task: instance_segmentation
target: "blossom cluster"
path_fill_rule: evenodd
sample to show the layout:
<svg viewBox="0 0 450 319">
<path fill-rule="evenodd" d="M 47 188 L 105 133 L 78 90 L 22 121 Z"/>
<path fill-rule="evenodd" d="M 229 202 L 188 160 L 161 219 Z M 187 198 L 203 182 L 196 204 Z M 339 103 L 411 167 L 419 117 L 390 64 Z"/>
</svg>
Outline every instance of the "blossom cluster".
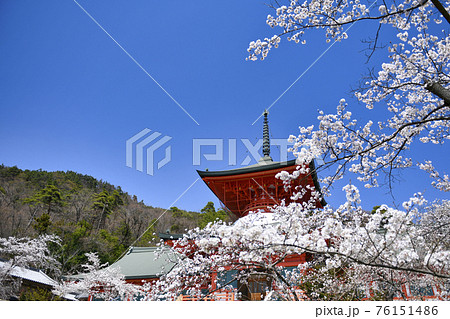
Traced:
<svg viewBox="0 0 450 319">
<path fill-rule="evenodd" d="M 347 172 L 352 173 L 368 188 L 380 186 L 381 177 L 390 184 L 395 170 L 413 167 L 414 161 L 407 152 L 414 142 L 442 144 L 449 138 L 450 103 L 449 60 L 450 45 L 447 31 L 436 32 L 436 27 L 442 23 L 442 11 L 429 1 L 406 0 L 400 1 L 385 1 L 376 8 L 375 2 L 319 0 L 295 1 L 274 8 L 276 15 L 267 17 L 267 25 L 283 30 L 276 36 L 250 42 L 248 60 L 265 59 L 271 49 L 278 47 L 283 36 L 293 42 L 305 44 L 304 35 L 311 29 L 324 29 L 327 41 L 340 41 L 348 37 L 344 29 L 352 23 L 369 22 L 393 27 L 397 35 L 388 49 L 388 60 L 355 93 L 356 98 L 365 105 L 368 112 L 381 106 L 386 108 L 387 117 L 377 122 L 373 120 L 363 122 L 357 120 L 345 99 L 340 99 L 335 113 L 329 114 L 319 111 L 318 126 L 300 127 L 298 135 L 291 135 L 289 140 L 294 143 L 292 150 L 297 159 L 297 171 L 292 173 L 280 172 L 277 176 L 289 187 L 292 180 L 303 174 L 310 174 L 307 164 L 319 157 L 323 163 L 315 171 L 330 173 L 320 179 L 322 190 L 298 189 L 292 199 L 298 202 L 272 208 L 272 213 L 254 213 L 242 218 L 232 225 L 220 223 L 210 224 L 205 229 L 191 231 L 181 242 L 180 247 L 196 246 L 195 250 L 179 251 L 189 257 L 159 282 L 159 292 L 179 294 L 187 285 L 195 293 L 201 294 L 201 288 L 218 289 L 214 284 L 206 284 L 213 271 L 236 270 L 235 280 L 244 282 L 257 272 L 263 271 L 270 280 L 275 292 L 266 296 L 292 296 L 292 287 L 302 287 L 310 299 L 333 299 L 357 298 L 361 289 L 376 291 L 384 298 L 405 297 L 401 286 L 405 284 L 439 286 L 443 298 L 450 293 L 445 290 L 450 276 L 450 244 L 448 240 L 450 201 L 444 200 L 428 204 L 420 193 L 400 205 L 403 209 L 382 205 L 370 212 L 363 210 L 358 188 L 350 183 L 343 187 L 347 200 L 337 208 L 327 206 L 321 209 L 316 208 L 317 199 L 329 194 L 335 181 L 344 178 Z M 450 190 L 448 175 L 437 172 L 431 161 L 416 162 L 418 167 L 430 174 L 433 186 L 442 191 Z M 282 275 L 279 264 L 287 255 L 314 254 L 313 259 Z M 444 10 L 450 11 L 450 1 L 442 1 Z M 375 43 L 371 50 L 379 50 Z M 309 193 L 313 194 L 309 199 L 304 196 Z"/>
<path fill-rule="evenodd" d="M 430 1 L 404 0 L 400 2 L 394 1 L 387 1 L 375 8 L 376 1 L 346 0 L 341 1 L 327 0 L 309 0 L 301 2 L 297 0 L 291 0 L 288 5 L 281 5 L 275 9 L 276 16 L 268 15 L 266 22 L 271 28 L 281 28 L 281 33 L 270 38 L 265 38 L 264 41 L 259 40 L 251 42 L 248 49 L 249 55 L 248 60 L 255 60 L 260 56 L 264 60 L 272 47 L 277 47 L 282 37 L 286 36 L 289 41 L 306 44 L 304 37 L 309 29 L 321 29 L 325 31 L 326 42 L 339 41 L 349 38 L 344 28 L 353 23 L 366 20 L 370 21 L 378 19 L 383 23 L 391 25 L 397 29 L 407 30 L 413 25 L 419 25 L 424 26 L 434 16 L 435 23 L 442 23 L 441 19 L 437 18 Z M 448 0 L 444 6 L 448 10 Z"/>
<path fill-rule="evenodd" d="M 68 278 L 68 280 L 60 283 L 53 289 L 53 294 L 63 296 L 68 294 L 93 296 L 98 299 L 107 301 L 112 300 L 132 300 L 138 296 L 142 291 L 141 287 L 126 282 L 123 275 L 120 271 L 120 268 L 107 267 L 109 264 L 102 264 L 99 259 L 97 253 L 87 253 L 86 255 L 88 260 L 87 263 L 83 264 L 84 272 L 76 278 Z"/>
<path fill-rule="evenodd" d="M 0 300 L 17 294 L 20 287 L 19 279 L 13 278 L 13 274 L 17 269 L 34 267 L 48 271 L 57 273 L 59 264 L 57 260 L 52 256 L 49 249 L 49 245 L 53 243 L 57 245 L 60 243 L 60 239 L 53 235 L 42 235 L 36 238 L 18 238 L 14 237 L 4 238 L 0 238 L 0 256 L 5 259 L 0 268 Z"/>
<path fill-rule="evenodd" d="M 294 143 L 291 150 L 296 157 L 297 170 L 293 173 L 281 172 L 277 174 L 288 189 L 292 180 L 311 173 L 328 173 L 320 178 L 321 188 L 297 188 L 291 204 L 274 206 L 265 213 L 257 212 L 251 213 L 232 224 L 222 222 L 210 223 L 205 228 L 192 230 L 175 243 L 176 265 L 171 271 L 163 274 L 158 282 L 144 287 L 145 294 L 152 300 L 173 300 L 183 293 L 206 297 L 215 291 L 231 289 L 233 283 L 247 284 L 251 278 L 264 276 L 270 285 L 266 299 L 298 299 L 297 291 L 300 287 L 306 299 L 360 299 L 364 291 L 376 292 L 371 296 L 389 300 L 395 296 L 404 297 L 403 285 L 431 285 L 437 288 L 441 298 L 449 298 L 448 284 L 450 277 L 450 201 L 445 199 L 427 202 L 420 192 L 395 207 L 381 203 L 370 212 L 365 210 L 357 187 L 349 182 L 343 189 L 347 200 L 337 207 L 317 208 L 316 203 L 331 193 L 331 186 L 351 173 L 367 188 L 380 186 L 384 179 L 390 188 L 395 170 L 417 167 L 428 173 L 432 180 L 431 185 L 444 193 L 450 190 L 449 175 L 438 171 L 431 160 L 414 160 L 408 151 L 415 142 L 441 145 L 449 139 L 450 107 L 450 38 L 446 29 L 439 31 L 443 18 L 450 21 L 441 10 L 450 11 L 450 0 L 442 1 L 443 9 L 435 7 L 431 1 L 415 0 L 387 1 L 375 8 L 376 1 L 348 0 L 291 0 L 288 5 L 279 5 L 266 21 L 269 26 L 283 30 L 278 35 L 251 42 L 248 49 L 249 60 L 266 59 L 271 49 L 279 47 L 282 37 L 297 43 L 307 44 L 304 37 L 310 29 L 324 29 L 326 41 L 340 41 L 349 37 L 344 29 L 354 23 L 375 23 L 379 27 L 392 26 L 395 33 L 387 52 L 387 60 L 374 71 L 355 94 L 356 100 L 366 106 L 365 112 L 386 108 L 385 117 L 378 121 L 362 121 L 345 99 L 340 100 L 334 113 L 319 112 L 317 125 L 300 126 L 298 134 L 290 136 L 289 140 Z M 305 255 L 314 257 L 286 272 L 280 265 L 287 257 Z M 322 163 L 312 172 L 308 164 L 318 157 Z M 221 274 L 233 274 L 226 281 Z M 380 50 L 374 42 L 371 50 Z"/>
<path fill-rule="evenodd" d="M 211 282 L 212 273 L 235 270 L 235 275 L 231 280 L 242 282 L 263 271 L 265 275 L 271 278 L 272 288 L 287 298 L 291 289 L 313 279 L 308 277 L 308 272 L 321 260 L 319 272 L 325 275 L 339 269 L 346 272 L 345 281 L 342 276 L 328 278 L 329 288 L 338 289 L 356 288 L 384 291 L 386 282 L 393 286 L 395 291 L 401 291 L 400 285 L 407 283 L 426 283 L 443 287 L 450 273 L 450 251 L 444 233 L 449 230 L 446 224 L 435 220 L 434 206 L 438 206 L 449 214 L 450 202 L 436 203 L 425 211 L 419 208 L 427 203 L 419 195 L 403 205 L 408 209 L 402 211 L 383 205 L 371 213 L 363 210 L 360 205 L 359 193 L 356 187 L 348 186 L 343 189 L 347 195 L 347 201 L 337 209 L 304 209 L 302 205 L 295 204 L 275 207 L 271 213 L 252 212 L 231 225 L 221 222 L 211 223 L 204 229 L 192 230 L 178 242 L 178 251 L 185 256 L 173 270 L 164 276 L 150 293 L 154 299 L 174 298 L 183 291 L 193 295 L 205 296 L 204 288 L 210 293 L 213 289 L 227 289 L 226 285 L 220 286 Z M 288 255 L 310 253 L 316 256 L 312 262 L 303 263 L 280 279 L 281 269 L 278 264 Z M 429 229 L 440 229 L 432 234 Z M 314 294 L 308 297 L 314 299 Z"/>
</svg>

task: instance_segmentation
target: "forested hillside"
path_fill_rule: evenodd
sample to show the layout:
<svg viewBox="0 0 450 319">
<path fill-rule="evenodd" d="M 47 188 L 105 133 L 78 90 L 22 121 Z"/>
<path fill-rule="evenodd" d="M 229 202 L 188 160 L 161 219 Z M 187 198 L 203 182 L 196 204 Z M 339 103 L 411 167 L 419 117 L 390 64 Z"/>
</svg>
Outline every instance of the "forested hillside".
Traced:
<svg viewBox="0 0 450 319">
<path fill-rule="evenodd" d="M 61 238 L 62 244 L 54 249 L 62 265 L 62 272 L 68 273 L 77 271 L 80 264 L 85 262 L 85 252 L 97 252 L 102 261 L 112 263 L 132 244 L 136 246 L 154 246 L 159 240 L 155 234 L 162 232 L 181 233 L 188 229 L 204 226 L 217 218 L 227 220 L 229 216 L 222 210 L 216 210 L 212 202 L 207 202 L 201 212 L 191 212 L 172 207 L 165 213 L 166 209 L 148 206 L 134 196 L 128 194 L 119 187 L 89 176 L 70 171 L 47 172 L 40 170 L 22 170 L 16 167 L 7 167 L 0 164 L 0 237 L 33 237 L 43 234 L 55 234 Z"/>
</svg>

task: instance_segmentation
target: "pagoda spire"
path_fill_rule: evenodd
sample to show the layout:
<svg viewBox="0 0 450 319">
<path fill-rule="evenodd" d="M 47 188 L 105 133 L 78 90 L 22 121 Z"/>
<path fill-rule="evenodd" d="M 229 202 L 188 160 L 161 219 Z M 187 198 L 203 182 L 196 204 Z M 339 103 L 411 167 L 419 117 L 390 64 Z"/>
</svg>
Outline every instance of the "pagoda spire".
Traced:
<svg viewBox="0 0 450 319">
<path fill-rule="evenodd" d="M 261 158 L 259 162 L 272 162 L 272 158 L 270 156 L 270 139 L 269 134 L 268 117 L 268 113 L 269 113 L 266 109 L 263 114 L 264 115 L 263 134 L 263 158 Z"/>
</svg>

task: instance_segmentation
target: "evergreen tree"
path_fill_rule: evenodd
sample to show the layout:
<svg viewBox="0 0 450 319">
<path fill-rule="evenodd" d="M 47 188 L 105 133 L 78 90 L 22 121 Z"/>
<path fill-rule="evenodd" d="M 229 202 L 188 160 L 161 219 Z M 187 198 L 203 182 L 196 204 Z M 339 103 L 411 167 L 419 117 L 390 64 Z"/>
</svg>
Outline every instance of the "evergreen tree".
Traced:
<svg viewBox="0 0 450 319">
<path fill-rule="evenodd" d="M 65 196 L 61 192 L 59 188 L 54 185 L 48 184 L 45 188 L 41 189 L 32 196 L 28 198 L 24 199 L 24 203 L 28 204 L 32 206 L 37 205 L 41 205 L 44 207 L 47 214 L 50 215 L 52 211 L 55 211 L 66 205 Z"/>
<path fill-rule="evenodd" d="M 202 228 L 206 227 L 207 224 L 211 222 L 215 222 L 217 220 L 227 221 L 229 220 L 229 216 L 228 215 L 224 210 L 220 209 L 216 211 L 215 206 L 214 208 L 214 203 L 210 201 L 206 205 L 201 211 L 202 212 L 200 221 L 199 222 L 199 227 Z"/>
<path fill-rule="evenodd" d="M 117 190 L 114 190 L 112 194 L 110 194 L 105 190 L 97 194 L 94 194 L 93 199 L 94 201 L 92 207 L 98 214 L 98 220 L 99 218 L 97 229 L 103 228 L 105 225 L 106 218 L 111 215 L 112 212 L 118 207 L 124 204 L 120 194 Z"/>
<path fill-rule="evenodd" d="M 140 239 L 136 242 L 136 246 L 141 247 L 149 247 L 153 245 L 155 240 L 158 238 L 155 234 L 157 225 L 157 221 L 156 219 L 152 219 L 149 224 L 149 225 L 148 229 L 144 232 Z"/>
</svg>

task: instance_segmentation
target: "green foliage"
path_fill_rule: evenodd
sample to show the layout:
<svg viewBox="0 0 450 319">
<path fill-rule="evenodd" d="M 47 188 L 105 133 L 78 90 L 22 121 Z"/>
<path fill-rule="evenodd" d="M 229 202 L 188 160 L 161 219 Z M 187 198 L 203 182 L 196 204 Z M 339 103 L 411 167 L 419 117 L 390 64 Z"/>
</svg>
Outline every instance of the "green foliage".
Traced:
<svg viewBox="0 0 450 319">
<path fill-rule="evenodd" d="M 97 244 L 97 249 L 99 257 L 102 262 L 107 262 L 111 264 L 115 262 L 120 256 L 128 247 L 126 247 L 120 243 L 118 236 L 111 233 L 104 229 L 101 229 L 97 234 L 96 238 Z"/>
<path fill-rule="evenodd" d="M 116 229 L 114 233 L 117 235 L 121 243 L 126 244 L 128 244 L 127 245 L 131 243 L 133 239 L 133 231 L 130 226 L 129 224 L 124 221 L 121 221 L 120 226 Z"/>
<path fill-rule="evenodd" d="M 157 219 L 153 219 L 149 224 L 149 226 L 142 236 L 141 236 L 140 240 L 136 242 L 136 246 L 139 247 L 149 247 L 154 246 L 156 239 L 157 241 L 157 236 L 155 235 L 157 224 Z"/>
<path fill-rule="evenodd" d="M 172 216 L 173 220 L 170 226 L 167 230 L 172 233 L 182 233 L 187 229 L 197 227 L 200 219 L 200 214 L 197 212 L 188 211 L 180 209 L 176 207 L 171 207 L 170 210 L 172 212 Z"/>
<path fill-rule="evenodd" d="M 2 164 L 1 166 L 0 164 L 0 176 L 2 179 L 11 180 L 18 176 L 22 171 L 15 166 L 11 167 L 7 167 Z"/>
<path fill-rule="evenodd" d="M 30 182 L 33 185 L 38 187 L 42 187 L 46 185 L 54 183 L 54 176 L 45 171 L 43 171 L 40 169 L 38 170 L 27 170 L 23 171 L 23 175 L 24 175 L 26 181 Z"/>
<path fill-rule="evenodd" d="M 112 211 L 112 203 L 111 198 L 108 192 L 104 190 L 104 191 L 101 192 L 93 195 L 93 201 L 92 208 L 95 210 L 104 211 L 106 215 L 109 215 Z"/>
<path fill-rule="evenodd" d="M 80 174 L 72 171 L 67 171 L 64 176 L 66 180 L 69 180 L 73 182 L 80 188 L 84 187 L 90 189 L 94 190 L 99 188 L 101 184 L 100 182 L 91 176 L 85 175 Z M 110 188 L 112 187 L 108 187 L 106 188 Z"/>
<path fill-rule="evenodd" d="M 33 227 L 37 232 L 40 235 L 48 233 L 49 228 L 52 224 L 50 216 L 48 213 L 43 213 L 39 218 L 35 218 L 35 222 L 33 225 Z"/>
<path fill-rule="evenodd" d="M 65 188 L 62 186 L 69 186 L 71 188 L 85 188 L 96 191 L 103 189 L 110 191 L 112 191 L 116 188 L 110 184 L 103 181 L 100 181 L 91 176 L 78 173 L 71 171 L 66 171 L 48 172 L 41 169 L 37 170 L 22 170 L 16 167 L 18 166 L 8 167 L 2 164 L 0 167 L 0 179 L 8 180 L 8 181 L 16 179 L 20 177 L 34 187 L 42 188 L 49 184 L 53 184 L 61 188 Z"/>
<path fill-rule="evenodd" d="M 178 224 L 174 224 L 172 225 L 171 225 L 170 229 L 170 233 L 177 234 L 182 232 L 183 231 L 182 227 Z"/>
<path fill-rule="evenodd" d="M 113 210 L 119 206 L 124 204 L 123 200 L 122 200 L 121 196 L 117 190 L 114 190 L 112 194 L 109 194 L 108 191 L 104 190 L 103 191 L 93 196 L 93 203 L 92 208 L 98 210 L 105 211 L 108 216 Z"/>
<path fill-rule="evenodd" d="M 130 245 L 145 246 L 155 245 L 160 239 L 154 233 L 165 233 L 168 229 L 174 233 L 181 233 L 186 230 L 205 225 L 216 218 L 227 219 L 226 214 L 220 210 L 216 211 L 213 204 L 208 203 L 202 212 L 187 211 L 173 206 L 169 211 L 146 205 L 136 197 L 123 192 L 120 188 L 90 176 L 68 171 L 47 172 L 42 170 L 22 170 L 16 167 L 0 166 L 0 237 L 16 236 L 25 237 L 33 237 L 39 234 L 55 234 L 61 238 L 61 244 L 51 248 L 52 254 L 56 255 L 62 266 L 61 271 L 66 274 L 81 271 L 80 265 L 86 262 L 85 252 L 97 252 L 103 262 L 114 262 Z"/>
<path fill-rule="evenodd" d="M 371 212 L 371 214 L 375 214 L 377 211 L 381 206 L 379 205 L 375 206 L 374 206 Z M 380 211 L 381 213 L 382 214 L 383 214 L 387 211 L 384 209 Z"/>
<path fill-rule="evenodd" d="M 104 227 L 105 221 L 106 218 L 111 215 L 112 212 L 119 206 L 125 204 L 119 192 L 115 190 L 110 194 L 105 190 L 104 190 L 98 194 L 94 194 L 92 208 L 99 213 L 99 217 L 98 228 Z"/>
<path fill-rule="evenodd" d="M 208 202 L 204 208 L 200 211 L 202 212 L 199 223 L 199 227 L 202 228 L 206 227 L 207 224 L 211 222 L 215 222 L 216 220 L 229 221 L 229 217 L 227 213 L 224 210 L 220 209 L 216 211 L 215 207 L 213 202 Z"/>
<path fill-rule="evenodd" d="M 19 299 L 21 301 L 57 301 L 61 300 L 61 298 L 52 294 L 50 290 L 42 288 L 37 287 L 33 288 L 30 287 L 21 292 Z"/>
<path fill-rule="evenodd" d="M 58 234 L 63 240 L 62 249 L 66 256 L 74 255 L 73 252 L 79 251 L 82 255 L 85 252 L 79 248 L 85 247 L 85 244 L 90 236 L 93 228 L 91 224 L 84 220 L 82 220 L 76 224 L 74 231 L 65 232 L 64 234 L 60 233 Z"/>
<path fill-rule="evenodd" d="M 44 206 L 48 214 L 53 210 L 60 208 L 66 204 L 65 197 L 61 192 L 55 185 L 49 184 L 44 188 L 35 193 L 33 196 L 24 199 L 24 203 L 28 204 L 34 206 L 32 205 L 40 204 Z"/>
<path fill-rule="evenodd" d="M 388 217 L 384 216 L 380 222 L 380 226 L 379 232 L 384 232 L 384 234 L 386 230 L 385 227 L 387 225 L 388 221 Z M 377 211 L 381 206 L 379 205 L 375 206 L 374 206 L 371 212 L 371 214 L 375 214 Z M 386 209 L 381 209 L 383 210 L 380 210 L 381 215 L 383 215 L 386 211 Z"/>
<path fill-rule="evenodd" d="M 174 206 L 170 208 L 171 213 L 172 211 L 172 216 L 178 218 L 184 218 L 191 219 L 195 219 L 195 215 L 191 212 L 190 212 L 183 210 L 180 209 Z"/>
<path fill-rule="evenodd" d="M 215 212 L 215 210 L 214 203 L 210 201 L 205 205 L 205 207 L 201 209 L 201 212 L 206 213 Z"/>
</svg>

